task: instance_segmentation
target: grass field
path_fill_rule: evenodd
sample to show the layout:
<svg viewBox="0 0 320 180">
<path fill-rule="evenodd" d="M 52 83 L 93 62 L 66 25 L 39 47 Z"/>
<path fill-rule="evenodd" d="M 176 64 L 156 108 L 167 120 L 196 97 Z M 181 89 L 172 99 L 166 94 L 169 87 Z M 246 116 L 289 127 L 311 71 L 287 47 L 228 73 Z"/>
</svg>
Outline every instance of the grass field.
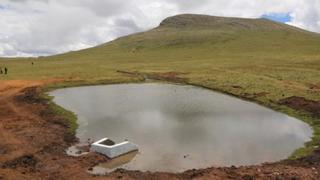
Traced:
<svg viewBox="0 0 320 180">
<path fill-rule="evenodd" d="M 292 96 L 298 96 L 311 100 L 320 101 L 320 35 L 285 25 L 262 19 L 251 20 L 247 19 L 224 18 L 190 15 L 183 15 L 167 19 L 158 27 L 149 31 L 120 38 L 109 43 L 85 50 L 47 57 L 33 58 L 0 58 L 0 67 L 9 67 L 9 74 L 5 76 L 1 74 L 0 79 L 65 79 L 63 86 L 104 83 L 125 82 L 137 81 L 137 78 L 118 73 L 117 70 L 130 71 L 137 71 L 143 73 L 154 73 L 177 72 L 184 73 L 179 76 L 187 79 L 186 83 L 193 84 L 228 93 L 236 96 L 247 97 L 256 102 L 299 118 L 306 121 L 314 127 L 315 131 L 314 141 L 308 144 L 308 148 L 297 151 L 296 155 L 300 156 L 310 151 L 320 137 L 320 125 L 319 118 L 312 117 L 306 112 L 293 110 L 285 106 L 280 106 L 277 102 L 282 99 Z M 259 97 L 255 94 L 264 94 Z"/>
</svg>

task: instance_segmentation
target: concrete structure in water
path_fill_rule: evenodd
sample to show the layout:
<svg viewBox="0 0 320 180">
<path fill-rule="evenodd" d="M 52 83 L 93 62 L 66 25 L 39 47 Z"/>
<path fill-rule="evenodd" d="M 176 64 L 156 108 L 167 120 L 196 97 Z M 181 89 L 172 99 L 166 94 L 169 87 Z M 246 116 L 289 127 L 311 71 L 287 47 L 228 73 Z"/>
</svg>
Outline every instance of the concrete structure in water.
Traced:
<svg viewBox="0 0 320 180">
<path fill-rule="evenodd" d="M 126 141 L 117 144 L 111 140 L 107 138 L 104 138 L 100 140 L 91 144 L 91 150 L 102 154 L 105 155 L 110 158 L 114 158 L 123 155 L 132 151 L 138 150 L 138 146 L 128 141 Z"/>
</svg>

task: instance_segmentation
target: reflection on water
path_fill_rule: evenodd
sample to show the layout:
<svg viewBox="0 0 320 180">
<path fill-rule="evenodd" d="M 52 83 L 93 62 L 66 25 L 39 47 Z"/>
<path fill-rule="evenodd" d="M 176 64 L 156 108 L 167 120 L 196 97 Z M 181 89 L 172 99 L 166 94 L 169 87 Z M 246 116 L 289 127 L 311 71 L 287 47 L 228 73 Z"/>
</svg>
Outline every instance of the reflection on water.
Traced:
<svg viewBox="0 0 320 180">
<path fill-rule="evenodd" d="M 285 158 L 311 138 L 312 131 L 308 125 L 289 116 L 271 110 L 256 104 L 222 94 L 191 86 L 184 86 L 160 84 L 126 84 L 122 85 L 112 85 L 72 88 L 57 90 L 51 93 L 56 103 L 78 114 L 79 127 L 76 135 L 83 141 L 89 138 L 97 140 L 101 138 L 107 137 L 119 142 L 127 139 L 132 142 L 139 145 L 139 152 L 134 159 L 123 167 L 132 170 L 167 171 L 175 172 L 195 168 L 203 168 L 213 166 L 246 165 L 280 160 Z"/>
<path fill-rule="evenodd" d="M 138 153 L 138 151 L 134 151 L 130 152 L 121 156 L 117 157 L 113 159 L 111 159 L 107 162 L 106 163 L 102 163 L 95 167 L 90 171 L 89 172 L 93 174 L 100 175 L 107 174 L 105 173 L 111 172 L 118 168 L 126 168 L 126 164 L 133 160 L 134 158 Z"/>
</svg>

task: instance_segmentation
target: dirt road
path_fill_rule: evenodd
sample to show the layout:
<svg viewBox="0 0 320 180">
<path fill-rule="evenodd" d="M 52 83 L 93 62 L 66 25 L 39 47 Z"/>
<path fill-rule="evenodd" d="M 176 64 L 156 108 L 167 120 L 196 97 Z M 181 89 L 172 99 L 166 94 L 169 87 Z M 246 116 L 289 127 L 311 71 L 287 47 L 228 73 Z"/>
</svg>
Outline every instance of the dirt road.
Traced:
<svg viewBox="0 0 320 180">
<path fill-rule="evenodd" d="M 0 81 L 0 179 L 106 179 L 267 179 L 320 179 L 320 150 L 307 157 L 293 161 L 287 161 L 276 163 L 257 166 L 221 168 L 211 168 L 199 170 L 190 170 L 180 174 L 164 173 L 154 173 L 135 171 L 118 170 L 106 176 L 93 176 L 85 172 L 91 167 L 100 162 L 107 161 L 106 158 L 94 153 L 81 157 L 68 157 L 64 150 L 77 140 L 69 130 L 68 124 L 64 118 L 54 114 L 49 110 L 47 102 L 39 97 L 40 90 L 43 85 L 54 82 L 54 80 L 38 81 L 16 81 Z"/>
</svg>

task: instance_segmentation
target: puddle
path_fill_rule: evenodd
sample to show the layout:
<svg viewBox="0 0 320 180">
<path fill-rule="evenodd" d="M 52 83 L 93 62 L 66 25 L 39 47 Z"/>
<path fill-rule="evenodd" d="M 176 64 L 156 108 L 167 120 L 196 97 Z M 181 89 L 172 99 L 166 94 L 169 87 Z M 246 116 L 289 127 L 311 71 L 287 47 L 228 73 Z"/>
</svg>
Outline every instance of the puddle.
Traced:
<svg viewBox="0 0 320 180">
<path fill-rule="evenodd" d="M 105 163 L 102 163 L 92 168 L 93 169 L 88 171 L 88 172 L 95 175 L 104 175 L 113 171 L 119 168 L 127 169 L 126 168 L 126 164 L 134 160 L 135 156 L 140 152 L 136 151 L 133 151 L 126 154 L 113 159 Z"/>
<path fill-rule="evenodd" d="M 204 168 L 214 166 L 246 165 L 259 164 L 265 162 L 272 162 L 287 158 L 294 150 L 302 146 L 312 135 L 312 129 L 305 123 L 296 119 L 250 102 L 216 92 L 192 86 L 185 86 L 151 83 L 149 84 L 125 84 L 70 88 L 57 90 L 49 93 L 55 97 L 54 101 L 65 108 L 74 112 L 78 115 L 79 127 L 77 131 L 77 137 L 84 142 L 88 139 L 97 140 L 106 137 L 119 142 L 127 140 L 139 145 L 139 152 L 131 159 L 127 157 L 108 164 L 107 169 L 112 170 L 119 167 L 131 170 L 179 172 L 194 168 Z M 99 171 L 98 166 L 94 170 Z"/>
</svg>

